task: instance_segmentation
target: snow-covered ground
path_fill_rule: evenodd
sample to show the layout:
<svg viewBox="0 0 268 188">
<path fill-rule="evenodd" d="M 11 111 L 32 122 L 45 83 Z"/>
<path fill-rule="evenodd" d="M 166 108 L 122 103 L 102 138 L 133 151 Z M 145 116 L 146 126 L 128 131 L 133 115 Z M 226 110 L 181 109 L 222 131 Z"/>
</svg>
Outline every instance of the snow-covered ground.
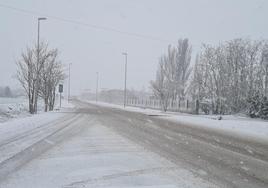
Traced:
<svg viewBox="0 0 268 188">
<path fill-rule="evenodd" d="M 64 115 L 61 113 L 55 113 L 49 112 L 47 113 L 38 114 L 36 115 L 12 120 L 4 123 L 0 123 L 0 163 L 8 159 L 17 153 L 23 150 L 36 142 L 47 135 L 45 134 L 53 130 L 53 123 L 58 119 Z"/>
<path fill-rule="evenodd" d="M 147 109 L 136 107 L 131 107 L 127 106 L 125 109 L 122 105 L 113 104 L 101 102 L 96 103 L 95 101 L 87 101 L 87 102 L 98 105 L 107 107 L 116 108 L 129 111 L 143 113 L 149 115 L 155 115 L 161 118 L 182 123 L 186 125 L 188 124 L 213 129 L 224 131 L 228 132 L 229 134 L 246 136 L 246 137 L 268 140 L 268 121 L 257 119 L 252 119 L 248 117 L 229 115 L 224 115 L 222 120 L 218 120 L 218 117 L 214 115 L 194 115 L 182 113 L 172 112 L 164 112 L 157 110 Z"/>
<path fill-rule="evenodd" d="M 62 107 L 63 107 L 60 111 L 58 110 L 51 112 L 41 112 L 37 114 L 33 115 L 28 114 L 26 108 L 24 114 L 19 114 L 18 116 L 11 116 L 14 118 L 7 118 L 10 121 L 0 122 L 0 163 L 26 148 L 44 137 L 48 134 L 52 132 L 56 128 L 58 128 L 53 125 L 58 122 L 64 122 L 65 113 L 59 113 L 64 112 L 69 108 L 73 106 L 67 102 L 63 100 Z M 7 106 L 15 106 L 21 104 L 17 101 L 25 101 L 22 99 L 6 100 Z M 23 113 L 23 111 L 19 112 Z"/>
<path fill-rule="evenodd" d="M 56 146 L 36 159 L 26 165 L 20 170 L 11 175 L 7 180 L 0 185 L 6 188 L 18 188 L 22 187 L 33 188 L 52 188 L 56 187 L 69 188 L 94 188 L 98 187 L 105 188 L 112 188 L 125 187 L 132 188 L 136 187 L 145 188 L 173 188 L 177 187 L 184 188 L 189 188 L 216 187 L 215 185 L 200 178 L 185 169 L 181 169 L 172 163 L 161 157 L 151 152 L 147 151 L 143 148 L 119 135 L 112 130 L 95 121 L 88 125 L 89 121 L 85 119 L 84 123 L 88 128 L 78 135 Z"/>
<path fill-rule="evenodd" d="M 4 98 L 0 97 L 0 123 L 1 123 L 12 120 L 12 119 L 16 118 L 20 118 L 30 116 L 30 115 L 28 112 L 28 102 L 27 98 L 22 96 L 23 97 L 11 98 Z M 39 100 L 38 103 L 38 113 L 42 113 L 44 110 L 44 105 L 42 100 Z M 67 107 L 70 108 L 74 106 L 66 100 L 62 99 L 62 107 L 67 108 Z M 55 111 L 59 110 L 59 105 L 60 107 L 59 100 L 58 98 L 57 98 L 55 106 Z"/>
<path fill-rule="evenodd" d="M 28 115 L 27 110 L 27 101 L 25 97 L 11 98 L 4 98 L 0 97 L 0 123 L 8 120 L 14 118 L 26 116 Z"/>
</svg>

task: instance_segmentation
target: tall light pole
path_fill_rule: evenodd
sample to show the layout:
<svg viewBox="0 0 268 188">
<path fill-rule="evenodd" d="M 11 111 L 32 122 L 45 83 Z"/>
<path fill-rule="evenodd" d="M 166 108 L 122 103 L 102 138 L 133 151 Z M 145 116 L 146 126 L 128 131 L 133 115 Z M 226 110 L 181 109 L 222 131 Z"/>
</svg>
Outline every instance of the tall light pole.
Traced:
<svg viewBox="0 0 268 188">
<path fill-rule="evenodd" d="M 125 56 L 125 76 L 124 91 L 124 109 L 126 105 L 126 96 L 127 82 L 127 56 L 128 56 L 127 52 L 124 52 L 121 54 Z"/>
<path fill-rule="evenodd" d="M 39 64 L 39 49 L 40 43 L 39 45 L 40 41 L 40 21 L 48 19 L 44 17 L 39 17 L 38 20 L 38 29 L 37 44 L 37 61 Z"/>
<path fill-rule="evenodd" d="M 70 100 L 70 83 L 71 73 L 71 69 L 70 71 L 71 67 L 71 63 L 69 63 L 69 72 L 68 85 L 68 104 Z"/>
<path fill-rule="evenodd" d="M 96 72 L 96 104 L 98 101 L 98 90 L 99 76 L 99 72 Z"/>
<path fill-rule="evenodd" d="M 39 17 L 38 20 L 38 25 L 37 40 L 37 70 L 39 70 L 39 63 L 40 47 L 40 43 L 39 45 L 40 41 L 40 21 L 48 19 L 44 17 Z M 37 99 L 38 95 L 36 91 L 35 96 L 35 98 L 36 100 L 34 104 L 34 110 L 36 114 L 37 112 Z M 39 80 L 38 76 L 40 75 L 37 75 L 37 80 Z M 39 87 L 39 84 L 37 84 L 37 87 Z M 36 89 L 39 90 L 39 88 Z"/>
</svg>

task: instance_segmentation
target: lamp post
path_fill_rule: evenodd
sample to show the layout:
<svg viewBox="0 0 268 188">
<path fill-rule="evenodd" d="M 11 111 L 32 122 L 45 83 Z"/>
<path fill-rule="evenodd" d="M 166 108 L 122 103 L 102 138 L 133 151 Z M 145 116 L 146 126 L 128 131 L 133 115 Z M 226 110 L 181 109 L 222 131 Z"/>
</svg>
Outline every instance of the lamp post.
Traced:
<svg viewBox="0 0 268 188">
<path fill-rule="evenodd" d="M 40 43 L 39 45 L 40 41 L 40 21 L 48 19 L 44 17 L 39 17 L 38 20 L 38 25 L 37 40 L 37 70 L 39 70 L 39 63 L 40 47 Z M 35 99 L 36 101 L 34 103 L 34 112 L 37 113 L 37 99 L 38 95 L 36 91 L 35 95 Z M 37 79 L 39 82 L 39 75 L 37 75 Z M 37 84 L 37 87 L 39 87 L 38 85 L 40 84 Z M 40 88 L 37 88 L 37 92 L 38 90 Z"/>
<path fill-rule="evenodd" d="M 121 54 L 125 56 L 125 75 L 124 90 L 124 109 L 126 105 L 126 96 L 127 82 L 127 56 L 128 56 L 127 52 L 124 52 Z"/>
<path fill-rule="evenodd" d="M 39 64 L 39 47 L 40 43 L 39 45 L 40 41 L 40 21 L 48 19 L 44 17 L 39 17 L 38 20 L 38 29 L 37 44 L 37 52 L 38 50 L 37 56 L 37 60 Z"/>
<path fill-rule="evenodd" d="M 70 82 L 71 74 L 71 69 L 70 71 L 72 63 L 69 63 L 69 72 L 68 85 L 68 104 L 70 100 L 70 84 L 71 86 Z"/>
</svg>

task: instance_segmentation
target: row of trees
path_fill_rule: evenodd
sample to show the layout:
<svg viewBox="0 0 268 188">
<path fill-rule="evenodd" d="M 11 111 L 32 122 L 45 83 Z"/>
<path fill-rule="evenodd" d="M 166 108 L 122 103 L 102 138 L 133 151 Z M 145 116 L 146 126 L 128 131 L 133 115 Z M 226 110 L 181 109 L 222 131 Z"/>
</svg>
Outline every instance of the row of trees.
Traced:
<svg viewBox="0 0 268 188">
<path fill-rule="evenodd" d="M 166 110 L 165 101 L 171 101 L 175 98 L 183 99 L 186 95 L 188 99 L 199 101 L 204 104 L 210 104 L 211 111 L 215 114 L 231 113 L 248 112 L 252 109 L 252 105 L 249 101 L 257 94 L 262 101 L 268 96 L 268 42 L 263 40 L 255 41 L 247 39 L 235 39 L 215 46 L 209 45 L 203 45 L 200 53 L 196 57 L 192 73 L 190 68 L 191 52 L 191 48 L 187 39 L 179 40 L 178 48 L 169 47 L 167 55 L 162 56 L 159 61 L 159 66 L 155 81 L 151 82 L 154 93 L 163 101 L 163 109 Z"/>
<path fill-rule="evenodd" d="M 37 107 L 39 96 L 43 99 L 45 106 L 44 111 L 53 110 L 55 104 L 56 88 L 60 81 L 64 80 L 65 74 L 64 76 L 63 68 L 61 63 L 58 59 L 58 49 L 49 49 L 47 44 L 41 43 L 39 47 L 35 46 L 31 48 L 27 48 L 25 52 L 22 53 L 22 57 L 17 63 L 17 77 L 19 81 L 24 89 L 28 97 L 29 103 L 29 112 L 33 114 L 37 112 Z"/>
<path fill-rule="evenodd" d="M 154 93 L 157 98 L 159 98 L 162 105 L 164 111 L 166 111 L 169 103 L 175 100 L 179 100 L 180 101 L 185 99 L 187 92 L 187 86 L 190 75 L 192 70 L 190 66 L 191 60 L 192 48 L 189 43 L 188 39 L 180 39 L 176 47 L 169 46 L 167 54 L 160 57 L 159 62 L 159 66 L 156 75 L 156 81 L 151 81 L 151 85 Z"/>
</svg>

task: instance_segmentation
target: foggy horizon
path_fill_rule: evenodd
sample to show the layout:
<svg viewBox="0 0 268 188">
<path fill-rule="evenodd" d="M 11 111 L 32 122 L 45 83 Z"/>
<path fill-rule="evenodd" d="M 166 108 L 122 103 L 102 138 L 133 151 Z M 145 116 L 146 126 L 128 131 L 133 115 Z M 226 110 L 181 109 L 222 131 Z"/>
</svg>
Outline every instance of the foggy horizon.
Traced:
<svg viewBox="0 0 268 188">
<path fill-rule="evenodd" d="M 264 39 L 268 38 L 268 26 L 264 24 L 263 20 L 268 14 L 266 10 L 268 4 L 265 0 L 251 1 L 215 1 L 209 0 L 197 1 L 125 1 L 121 0 L 111 1 L 32 1 L 13 1 L 1 0 L 0 5 L 0 18 L 2 25 L 0 31 L 0 48 L 2 52 L 0 65 L 1 73 L 0 86 L 10 85 L 13 89 L 20 87 L 17 80 L 13 77 L 16 73 L 16 66 L 15 61 L 19 59 L 22 51 L 36 43 L 37 33 L 37 18 L 44 16 L 49 19 L 41 23 L 40 37 L 42 41 L 48 42 L 50 48 L 58 48 L 60 52 L 59 58 L 66 67 L 71 63 L 71 94 L 77 94 L 88 88 L 95 92 L 96 82 L 96 71 L 100 76 L 100 88 L 117 89 L 124 89 L 124 58 L 121 52 L 128 52 L 128 65 L 127 88 L 139 90 L 144 88 L 148 90 L 149 82 L 155 79 L 155 73 L 157 69 L 159 57 L 166 52 L 169 44 L 176 45 L 179 38 L 188 38 L 193 49 L 192 62 L 195 58 L 195 54 L 199 52 L 202 43 L 218 45 L 218 43 L 237 38 Z M 102 29 L 98 27 L 104 27 L 109 29 Z M 92 27 L 93 24 L 99 28 Z M 118 30 L 112 32 L 110 29 Z M 74 21 L 79 23 L 70 23 Z M 59 20 L 65 19 L 70 21 Z"/>
</svg>

